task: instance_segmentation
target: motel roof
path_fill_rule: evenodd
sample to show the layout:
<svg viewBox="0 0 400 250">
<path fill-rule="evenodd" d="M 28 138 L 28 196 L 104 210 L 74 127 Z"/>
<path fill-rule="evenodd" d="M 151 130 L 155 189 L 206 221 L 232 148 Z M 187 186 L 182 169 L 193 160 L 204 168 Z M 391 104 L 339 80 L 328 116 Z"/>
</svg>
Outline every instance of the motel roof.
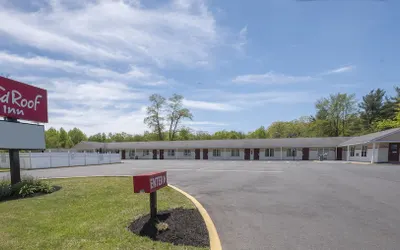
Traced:
<svg viewBox="0 0 400 250">
<path fill-rule="evenodd" d="M 252 148 L 285 147 L 334 147 L 352 138 L 350 137 L 325 137 L 323 138 L 293 138 L 271 139 L 239 139 L 235 140 L 231 139 L 225 140 L 200 140 L 178 141 L 160 141 L 138 142 L 113 142 L 109 143 L 87 142 L 82 142 L 76 145 L 73 149 L 80 150 L 88 150 L 102 148 L 111 150 L 122 149 L 179 149 L 224 148 Z"/>
<path fill-rule="evenodd" d="M 356 145 L 369 143 L 376 142 L 381 142 L 385 141 L 385 138 L 392 136 L 398 133 L 400 133 L 400 128 L 394 128 L 387 130 L 378 132 L 365 135 L 351 138 L 350 140 L 343 142 L 339 144 L 340 147 L 345 146 Z M 386 140 L 389 141 L 391 140 Z"/>
</svg>

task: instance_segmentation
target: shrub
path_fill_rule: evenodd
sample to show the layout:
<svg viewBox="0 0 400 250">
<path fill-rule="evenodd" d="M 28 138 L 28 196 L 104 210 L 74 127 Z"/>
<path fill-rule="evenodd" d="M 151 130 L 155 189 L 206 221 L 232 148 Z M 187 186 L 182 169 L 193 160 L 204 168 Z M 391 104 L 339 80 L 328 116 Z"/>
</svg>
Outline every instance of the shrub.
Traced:
<svg viewBox="0 0 400 250">
<path fill-rule="evenodd" d="M 0 183 L 0 200 L 17 197 L 25 197 L 30 196 L 37 193 L 52 193 L 54 190 L 52 186 L 47 182 L 43 180 L 32 178 L 34 177 L 26 176 L 28 177 L 23 177 L 22 181 L 14 185 L 11 185 L 10 180 L 2 180 Z"/>
</svg>

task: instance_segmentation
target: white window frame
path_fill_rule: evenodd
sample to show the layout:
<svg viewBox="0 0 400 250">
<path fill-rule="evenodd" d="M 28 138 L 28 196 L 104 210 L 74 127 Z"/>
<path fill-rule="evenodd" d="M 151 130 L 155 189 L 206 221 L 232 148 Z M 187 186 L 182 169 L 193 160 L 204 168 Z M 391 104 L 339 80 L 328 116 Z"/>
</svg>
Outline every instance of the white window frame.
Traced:
<svg viewBox="0 0 400 250">
<path fill-rule="evenodd" d="M 143 156 L 148 156 L 150 154 L 150 150 L 143 150 Z"/>
<path fill-rule="evenodd" d="M 356 147 L 354 146 L 350 146 L 350 157 L 354 157 L 355 155 L 355 151 Z"/>
<path fill-rule="evenodd" d="M 219 149 L 213 149 L 213 157 L 221 157 L 221 150 Z"/>
<path fill-rule="evenodd" d="M 191 156 L 191 150 L 189 149 L 184 149 L 184 156 Z"/>
<path fill-rule="evenodd" d="M 175 150 L 173 149 L 169 149 L 167 153 L 168 156 L 175 156 Z"/>
<path fill-rule="evenodd" d="M 363 145 L 362 148 L 361 153 L 361 157 L 367 157 L 368 146 L 367 145 Z"/>
<path fill-rule="evenodd" d="M 293 148 L 289 148 L 288 150 L 287 148 L 287 154 L 286 152 L 287 157 L 296 157 L 297 155 L 297 149 Z M 293 153 L 293 149 L 295 149 L 294 154 L 291 153 Z"/>
<path fill-rule="evenodd" d="M 265 151 L 265 157 L 274 157 L 274 148 L 266 148 Z"/>
<path fill-rule="evenodd" d="M 239 157 L 240 155 L 240 150 L 238 149 L 231 149 L 231 157 Z"/>
</svg>

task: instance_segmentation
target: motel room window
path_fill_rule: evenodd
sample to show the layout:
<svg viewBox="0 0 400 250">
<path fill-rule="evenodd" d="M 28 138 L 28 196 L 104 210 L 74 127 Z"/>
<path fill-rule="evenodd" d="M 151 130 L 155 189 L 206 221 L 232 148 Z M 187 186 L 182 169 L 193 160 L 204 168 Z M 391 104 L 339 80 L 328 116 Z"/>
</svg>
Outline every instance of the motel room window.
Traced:
<svg viewBox="0 0 400 250">
<path fill-rule="evenodd" d="M 353 147 L 350 147 L 350 157 L 354 157 L 355 153 L 355 146 L 351 146 Z"/>
<path fill-rule="evenodd" d="M 240 156 L 240 152 L 239 149 L 232 149 L 231 151 L 231 155 L 232 157 L 236 157 Z"/>
<path fill-rule="evenodd" d="M 143 156 L 146 156 L 150 154 L 150 151 L 148 150 L 143 150 Z"/>
<path fill-rule="evenodd" d="M 362 146 L 361 156 L 364 157 L 368 156 L 367 155 L 367 151 L 368 147 L 366 146 Z"/>
<path fill-rule="evenodd" d="M 191 150 L 185 149 L 184 152 L 184 156 L 191 156 Z"/>
<path fill-rule="evenodd" d="M 221 151 L 218 149 L 213 149 L 213 157 L 220 157 L 221 155 Z"/>
<path fill-rule="evenodd" d="M 295 149 L 287 149 L 287 157 L 296 157 L 297 153 L 297 150 Z"/>
<path fill-rule="evenodd" d="M 175 156 L 175 150 L 168 150 L 168 151 L 167 155 L 170 156 Z"/>
<path fill-rule="evenodd" d="M 274 157 L 274 149 L 270 148 L 266 148 L 268 149 L 265 149 L 265 157 Z"/>
</svg>

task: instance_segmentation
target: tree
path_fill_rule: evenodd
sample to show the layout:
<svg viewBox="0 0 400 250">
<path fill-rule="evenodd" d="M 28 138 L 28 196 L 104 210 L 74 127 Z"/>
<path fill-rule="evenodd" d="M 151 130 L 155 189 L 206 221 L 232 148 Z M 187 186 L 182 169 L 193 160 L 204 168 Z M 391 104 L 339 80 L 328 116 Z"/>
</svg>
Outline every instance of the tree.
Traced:
<svg viewBox="0 0 400 250">
<path fill-rule="evenodd" d="M 267 138 L 267 132 L 264 126 L 261 126 L 253 132 L 251 132 L 248 134 L 248 138 L 253 138 L 262 139 Z"/>
<path fill-rule="evenodd" d="M 387 129 L 400 127 L 400 104 L 397 104 L 396 114 L 395 115 L 394 119 L 387 119 L 380 121 L 379 120 L 376 124 L 377 129 L 379 130 L 383 130 Z"/>
<path fill-rule="evenodd" d="M 372 131 L 373 129 L 373 123 L 377 121 L 378 120 L 383 118 L 383 113 L 384 101 L 385 91 L 379 88 L 375 90 L 371 90 L 367 95 L 363 96 L 362 101 L 359 105 L 360 110 L 361 108 L 360 116 L 362 123 L 363 126 L 366 131 Z"/>
<path fill-rule="evenodd" d="M 167 118 L 169 125 L 168 137 L 170 141 L 173 141 L 176 133 L 179 128 L 180 124 L 183 119 L 187 118 L 191 120 L 193 119 L 193 115 L 191 113 L 187 108 L 183 108 L 183 103 L 182 105 L 183 97 L 183 96 L 177 94 L 173 94 L 173 96 L 169 98 L 168 108 L 167 109 L 168 113 Z"/>
<path fill-rule="evenodd" d="M 149 97 L 149 100 L 151 104 L 151 105 L 147 107 L 146 112 L 147 110 L 147 116 L 144 120 L 144 123 L 152 130 L 158 135 L 158 140 L 163 140 L 163 134 L 165 126 L 164 123 L 165 119 L 162 115 L 166 103 L 166 99 L 160 95 L 158 94 L 154 94 Z"/>
<path fill-rule="evenodd" d="M 183 127 L 179 130 L 178 135 L 179 140 L 192 140 L 193 138 L 192 130 L 191 129 L 186 127 Z"/>
<path fill-rule="evenodd" d="M 395 117 L 396 112 L 398 104 L 400 103 L 400 87 L 395 87 L 395 96 L 387 97 L 385 97 L 385 101 L 383 105 L 382 112 L 382 118 L 388 120 L 393 120 Z"/>
<path fill-rule="evenodd" d="M 46 148 L 60 148 L 60 135 L 58 131 L 54 128 L 52 127 L 46 131 L 45 132 L 45 136 Z"/>
<path fill-rule="evenodd" d="M 72 143 L 73 141 L 73 145 L 75 145 L 81 142 L 82 141 L 87 141 L 87 136 L 79 129 L 75 127 L 76 128 L 74 128 L 68 132 L 69 138 L 70 136 Z"/>
<path fill-rule="evenodd" d="M 267 129 L 267 137 L 270 138 L 285 138 L 287 134 L 286 123 L 281 121 L 276 121 L 278 122 L 273 122 Z"/>
<path fill-rule="evenodd" d="M 59 143 L 62 148 L 66 148 L 67 142 L 69 137 L 67 132 L 61 127 L 59 133 Z"/>
<path fill-rule="evenodd" d="M 327 131 L 329 135 L 334 136 L 347 135 L 347 123 L 350 116 L 355 113 L 356 109 L 356 103 L 354 94 L 338 93 L 336 94 L 332 94 L 327 98 L 323 98 L 317 101 L 315 106 L 317 110 L 316 118 L 319 119 L 328 121 L 329 125 L 329 131 Z"/>
</svg>

